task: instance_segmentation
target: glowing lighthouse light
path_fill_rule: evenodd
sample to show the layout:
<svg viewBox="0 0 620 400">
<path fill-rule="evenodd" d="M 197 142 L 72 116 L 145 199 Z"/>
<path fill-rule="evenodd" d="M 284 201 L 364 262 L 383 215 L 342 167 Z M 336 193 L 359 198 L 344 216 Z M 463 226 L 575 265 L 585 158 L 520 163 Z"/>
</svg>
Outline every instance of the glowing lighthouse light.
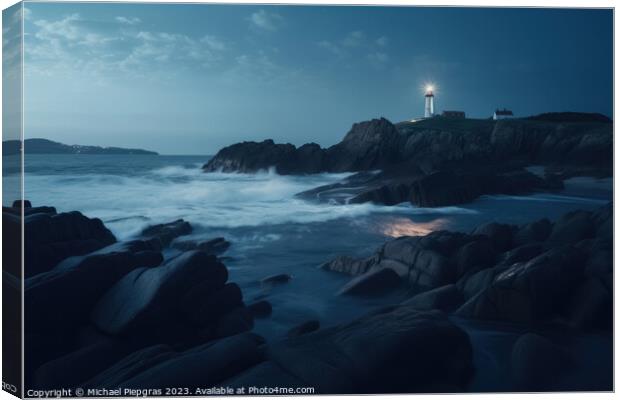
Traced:
<svg viewBox="0 0 620 400">
<path fill-rule="evenodd" d="M 425 118 L 429 118 L 434 116 L 434 96 L 433 89 L 434 91 L 434 86 L 430 84 L 428 84 L 425 88 L 425 103 L 424 116 Z"/>
</svg>

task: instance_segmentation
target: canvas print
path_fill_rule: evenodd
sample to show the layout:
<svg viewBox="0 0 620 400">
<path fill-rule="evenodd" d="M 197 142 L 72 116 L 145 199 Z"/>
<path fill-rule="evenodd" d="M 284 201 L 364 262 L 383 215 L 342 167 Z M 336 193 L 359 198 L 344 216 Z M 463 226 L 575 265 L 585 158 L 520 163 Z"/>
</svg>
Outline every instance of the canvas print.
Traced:
<svg viewBox="0 0 620 400">
<path fill-rule="evenodd" d="M 3 389 L 22 397 L 168 396 L 613 391 L 613 9 L 122 3 L 22 2 L 3 11 Z"/>
</svg>

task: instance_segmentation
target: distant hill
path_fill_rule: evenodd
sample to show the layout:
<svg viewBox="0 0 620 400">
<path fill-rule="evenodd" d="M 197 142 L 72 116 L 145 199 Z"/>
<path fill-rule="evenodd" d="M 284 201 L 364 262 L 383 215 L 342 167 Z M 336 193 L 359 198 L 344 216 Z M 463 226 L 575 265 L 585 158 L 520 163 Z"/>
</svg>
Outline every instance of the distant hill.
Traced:
<svg viewBox="0 0 620 400">
<path fill-rule="evenodd" d="M 93 154 L 116 155 L 120 154 L 141 155 L 158 155 L 158 153 L 140 149 L 130 149 L 115 147 L 84 146 L 80 145 L 68 145 L 45 139 L 32 138 L 24 140 L 24 149 L 27 154 Z M 20 141 L 16 140 L 3 141 L 2 150 L 2 155 L 11 155 L 18 154 L 20 150 Z"/>
</svg>

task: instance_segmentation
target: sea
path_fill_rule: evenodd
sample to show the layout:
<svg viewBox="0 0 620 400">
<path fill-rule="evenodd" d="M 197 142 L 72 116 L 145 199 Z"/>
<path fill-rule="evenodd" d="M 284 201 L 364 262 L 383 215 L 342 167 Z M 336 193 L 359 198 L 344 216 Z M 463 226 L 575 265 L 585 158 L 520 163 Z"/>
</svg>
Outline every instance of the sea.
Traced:
<svg viewBox="0 0 620 400">
<path fill-rule="evenodd" d="M 211 156 L 87 155 L 27 155 L 25 161 L 24 193 L 34 206 L 54 206 L 60 212 L 77 210 L 90 217 L 100 218 L 119 240 L 132 239 L 149 225 L 183 219 L 191 223 L 194 232 L 183 239 L 207 239 L 223 236 L 232 245 L 222 258 L 230 271 L 230 281 L 240 284 L 246 304 L 264 298 L 274 306 L 271 318 L 257 320 L 255 331 L 271 340 L 285 337 L 289 328 L 309 320 L 319 320 L 323 327 L 348 321 L 380 306 L 401 301 L 411 294 L 405 289 L 377 298 L 355 298 L 337 295 L 340 288 L 350 280 L 349 276 L 320 269 L 320 265 L 339 255 L 368 256 L 388 240 L 405 235 L 423 235 L 442 229 L 468 232 L 483 223 L 494 221 L 513 224 L 521 224 L 544 218 L 555 220 L 568 211 L 580 209 L 591 210 L 610 202 L 613 196 L 612 179 L 574 178 L 567 181 L 563 191 L 522 196 L 483 196 L 471 203 L 451 207 L 423 208 L 404 203 L 396 206 L 329 203 L 300 199 L 295 194 L 309 189 L 341 180 L 349 174 L 320 174 L 300 176 L 281 176 L 270 170 L 252 174 L 230 173 L 204 173 L 201 168 Z M 9 157 L 4 157 L 4 206 L 12 203 L 14 192 L 5 190 L 19 182 L 18 171 Z M 267 286 L 260 283 L 262 278 L 283 273 L 293 277 L 287 284 Z M 167 250 L 165 257 L 174 257 L 175 250 Z M 538 171 L 540 167 L 532 166 L 531 171 Z"/>
</svg>

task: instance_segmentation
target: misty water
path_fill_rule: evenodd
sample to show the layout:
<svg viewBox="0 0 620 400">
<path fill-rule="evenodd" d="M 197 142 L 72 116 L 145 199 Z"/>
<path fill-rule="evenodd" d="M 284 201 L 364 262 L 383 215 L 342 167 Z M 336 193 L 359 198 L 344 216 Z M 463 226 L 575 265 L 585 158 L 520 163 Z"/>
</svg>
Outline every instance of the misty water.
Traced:
<svg viewBox="0 0 620 400">
<path fill-rule="evenodd" d="M 340 180 L 348 174 L 321 174 L 305 176 L 282 176 L 267 171 L 255 174 L 203 173 L 200 167 L 208 160 L 209 156 L 121 156 L 99 155 L 27 155 L 25 162 L 25 196 L 34 206 L 45 205 L 55 206 L 59 212 L 77 210 L 88 216 L 101 218 L 119 240 L 135 237 L 145 226 L 183 218 L 194 226 L 193 234 L 182 239 L 206 239 L 224 237 L 233 244 L 223 257 L 230 272 L 230 280 L 241 285 L 246 303 L 265 298 L 273 304 L 273 316 L 257 321 L 255 330 L 271 340 L 283 337 L 290 328 L 309 319 L 318 319 L 323 327 L 347 321 L 377 306 L 403 301 L 410 294 L 404 289 L 385 297 L 362 299 L 335 295 L 351 277 L 322 270 L 318 266 L 338 255 L 364 256 L 370 254 L 385 241 L 403 235 L 422 235 L 438 229 L 469 231 L 483 223 L 491 221 L 519 224 L 546 217 L 553 220 L 571 210 L 596 208 L 612 200 L 612 179 L 575 178 L 567 181 L 565 191 L 524 196 L 485 196 L 469 204 L 438 208 L 420 208 L 407 204 L 388 207 L 369 204 L 342 205 L 307 201 L 295 197 L 296 193 Z M 481 331 L 472 341 L 484 349 L 477 354 L 477 363 L 498 362 L 483 359 L 490 353 L 483 348 L 497 340 L 497 333 Z M 289 274 L 294 278 L 285 285 L 265 287 L 258 282 L 264 277 L 281 273 Z M 5 184 L 17 183 L 18 176 L 5 168 Z M 501 385 L 502 377 L 496 376 L 490 381 Z M 173 257 L 175 250 L 167 250 L 166 257 Z M 4 205 L 11 200 L 5 192 Z"/>
</svg>

